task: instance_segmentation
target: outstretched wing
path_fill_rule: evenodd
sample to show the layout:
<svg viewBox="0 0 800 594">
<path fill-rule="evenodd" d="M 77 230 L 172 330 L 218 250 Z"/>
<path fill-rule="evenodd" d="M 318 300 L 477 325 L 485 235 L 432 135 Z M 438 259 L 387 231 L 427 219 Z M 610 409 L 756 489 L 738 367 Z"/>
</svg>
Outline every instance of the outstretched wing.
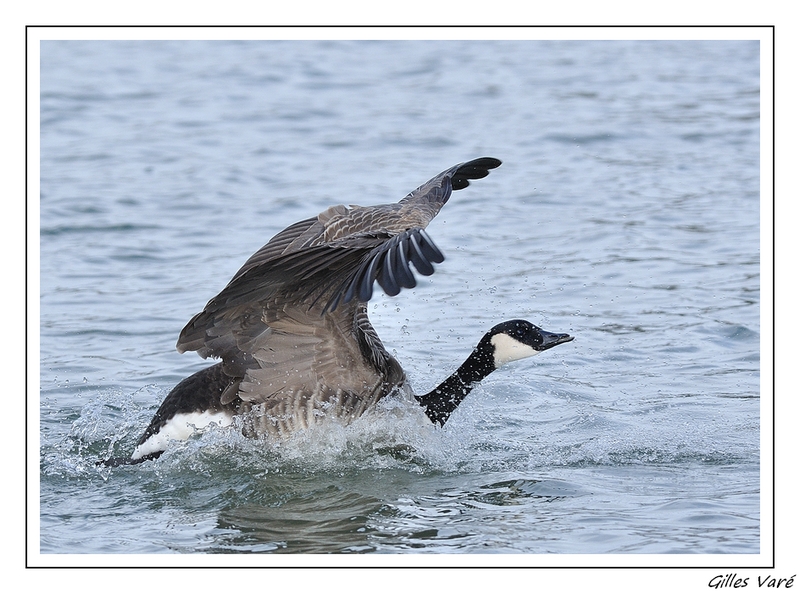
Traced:
<svg viewBox="0 0 800 594">
<path fill-rule="evenodd" d="M 448 169 L 415 190 L 398 203 L 368 207 L 332 207 L 316 217 L 298 222 L 278 234 L 247 261 L 224 289 L 207 304 L 203 311 L 193 317 L 180 334 L 177 347 L 180 352 L 197 351 L 202 357 L 221 357 L 228 374 L 242 377 L 247 370 L 263 369 L 270 357 L 264 353 L 284 351 L 307 357 L 319 352 L 321 342 L 328 342 L 333 328 L 342 328 L 342 337 L 352 330 L 356 305 L 370 300 L 375 280 L 390 296 L 416 284 L 410 264 L 422 275 L 433 274 L 433 264 L 442 262 L 444 257 L 424 230 L 455 189 L 465 188 L 470 180 L 484 177 L 501 162 L 492 158 L 481 158 Z M 363 332 L 375 334 L 364 315 Z M 315 362 L 292 360 L 294 369 Z M 300 339 L 314 334 L 315 340 Z"/>
</svg>

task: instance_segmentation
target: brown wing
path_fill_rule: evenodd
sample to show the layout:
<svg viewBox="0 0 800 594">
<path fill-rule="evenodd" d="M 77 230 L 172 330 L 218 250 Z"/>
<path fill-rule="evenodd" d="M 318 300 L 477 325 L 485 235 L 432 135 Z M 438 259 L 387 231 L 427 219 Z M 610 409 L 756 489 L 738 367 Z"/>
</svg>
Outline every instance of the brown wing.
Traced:
<svg viewBox="0 0 800 594">
<path fill-rule="evenodd" d="M 384 349 L 367 318 L 364 303 L 370 299 L 375 280 L 391 295 L 416 284 L 410 264 L 422 275 L 433 274 L 433 265 L 445 258 L 423 230 L 447 200 L 452 190 L 466 187 L 468 180 L 483 177 L 501 162 L 487 157 L 449 168 L 397 203 L 370 207 L 338 206 L 286 228 L 248 259 L 226 287 L 182 330 L 177 346 L 180 352 L 195 350 L 203 357 L 221 357 L 227 374 L 242 378 L 239 395 L 244 401 L 259 402 L 291 395 L 338 392 L 371 393 L 375 384 L 391 376 L 397 379 L 399 367 Z"/>
<path fill-rule="evenodd" d="M 256 364 L 247 369 L 239 388 L 239 398 L 251 404 L 266 404 L 269 412 L 277 417 L 287 413 L 288 418 L 295 417 L 298 410 L 305 411 L 307 417 L 326 406 L 344 410 L 357 416 L 378 399 L 405 380 L 402 369 L 386 351 L 366 318 L 366 305 L 353 303 L 344 306 L 339 314 L 320 316 L 319 311 L 296 308 L 281 311 L 280 318 L 270 315 L 267 320 L 270 330 L 254 342 L 252 356 Z M 341 414 L 341 410 L 330 410 L 335 414 Z M 363 356 L 368 348 L 370 357 Z"/>
</svg>

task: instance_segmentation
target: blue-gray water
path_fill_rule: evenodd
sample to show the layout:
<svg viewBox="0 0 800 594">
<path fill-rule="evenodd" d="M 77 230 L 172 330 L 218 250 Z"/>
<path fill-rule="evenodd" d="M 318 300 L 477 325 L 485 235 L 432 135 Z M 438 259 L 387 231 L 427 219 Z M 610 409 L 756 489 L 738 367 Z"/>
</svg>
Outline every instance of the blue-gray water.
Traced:
<svg viewBox="0 0 800 594">
<path fill-rule="evenodd" d="M 41 443 L 41 553 L 352 552 L 404 553 L 649 553 L 754 554 L 760 552 L 759 44 L 747 41 L 669 42 L 94 42 L 48 41 L 41 43 Z M 428 230 L 448 259 L 415 289 L 370 303 L 372 322 L 421 392 L 451 373 L 489 326 L 521 316 L 549 330 L 574 334 L 575 341 L 498 371 L 472 393 L 443 430 L 432 427 L 405 403 L 390 401 L 349 427 L 330 426 L 279 444 L 248 440 L 227 429 L 212 430 L 172 449 L 159 460 L 128 468 L 96 468 L 97 458 L 128 453 L 160 402 L 177 381 L 208 364 L 192 353 L 180 355 L 173 348 L 181 327 L 223 287 L 245 259 L 278 231 L 333 204 L 393 202 L 446 167 L 484 154 L 504 160 L 500 168 L 454 196 Z"/>
</svg>

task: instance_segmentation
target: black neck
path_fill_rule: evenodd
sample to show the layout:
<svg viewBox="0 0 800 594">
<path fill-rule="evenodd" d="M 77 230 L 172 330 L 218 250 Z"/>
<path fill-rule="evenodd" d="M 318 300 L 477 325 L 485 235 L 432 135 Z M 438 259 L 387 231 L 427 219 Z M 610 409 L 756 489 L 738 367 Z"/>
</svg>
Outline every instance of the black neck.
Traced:
<svg viewBox="0 0 800 594">
<path fill-rule="evenodd" d="M 431 421 L 443 426 L 451 414 L 477 384 L 495 369 L 492 346 L 486 345 L 480 345 L 461 366 L 458 370 L 432 391 L 424 395 L 414 395 L 419 403 L 425 408 L 425 412 Z"/>
</svg>

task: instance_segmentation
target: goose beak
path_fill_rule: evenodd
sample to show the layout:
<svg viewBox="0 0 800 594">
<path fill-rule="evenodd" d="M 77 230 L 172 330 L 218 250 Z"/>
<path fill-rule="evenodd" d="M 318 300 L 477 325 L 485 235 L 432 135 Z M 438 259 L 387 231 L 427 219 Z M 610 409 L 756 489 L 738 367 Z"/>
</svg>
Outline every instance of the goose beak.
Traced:
<svg viewBox="0 0 800 594">
<path fill-rule="evenodd" d="M 541 344 L 535 347 L 537 351 L 543 351 L 564 343 L 574 340 L 574 337 L 564 333 L 553 333 L 542 330 L 539 330 L 543 340 Z"/>
</svg>

